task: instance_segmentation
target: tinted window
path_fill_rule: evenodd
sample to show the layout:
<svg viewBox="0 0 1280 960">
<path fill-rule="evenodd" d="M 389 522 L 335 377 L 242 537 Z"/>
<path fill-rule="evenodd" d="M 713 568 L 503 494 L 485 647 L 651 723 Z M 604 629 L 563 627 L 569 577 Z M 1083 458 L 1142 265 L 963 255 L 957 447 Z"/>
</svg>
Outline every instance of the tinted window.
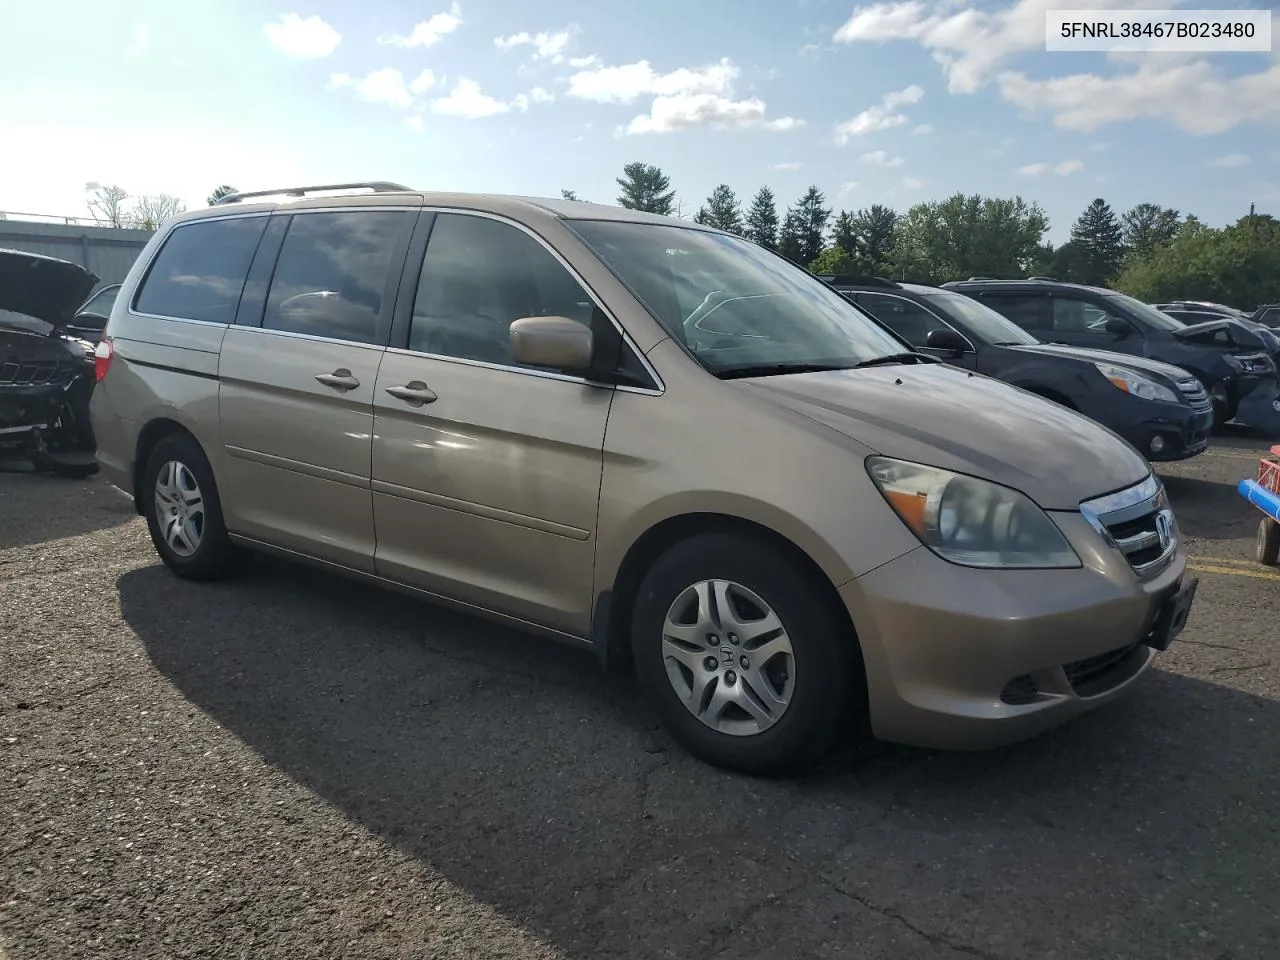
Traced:
<svg viewBox="0 0 1280 960">
<path fill-rule="evenodd" d="M 437 355 L 515 366 L 510 347 L 510 324 L 527 316 L 563 316 L 590 326 L 594 305 L 584 289 L 546 247 L 516 227 L 488 218 L 458 214 L 439 214 L 433 226 L 416 293 L 408 348 Z"/>
<path fill-rule="evenodd" d="M 996 345 L 1032 345 L 1039 342 L 1036 338 L 988 306 L 964 295 L 948 292 L 932 292 L 922 294 L 922 299 L 942 313 L 949 321 L 958 325 L 962 334 L 973 340 Z"/>
<path fill-rule="evenodd" d="M 949 329 L 947 325 L 927 310 L 914 302 L 898 297 L 878 294 L 860 293 L 857 298 L 858 303 L 914 347 L 924 347 L 929 333 L 936 329 Z"/>
<path fill-rule="evenodd" d="M 85 313 L 92 313 L 100 316 L 109 317 L 120 288 L 119 285 L 112 285 L 102 289 L 95 294 L 82 306 L 78 312 Z"/>
<path fill-rule="evenodd" d="M 1257 321 L 1269 327 L 1275 327 L 1280 326 L 1280 307 L 1274 307 L 1266 310 L 1258 317 Z"/>
<path fill-rule="evenodd" d="M 1091 335 L 1106 339 L 1114 339 L 1115 335 L 1107 331 L 1106 326 L 1109 321 L 1118 320 L 1127 326 L 1131 326 L 1128 322 L 1118 315 L 1086 301 L 1060 296 L 1053 298 L 1053 328 L 1055 332 Z"/>
<path fill-rule="evenodd" d="M 232 322 L 256 246 L 267 222 L 266 216 L 192 222 L 179 226 L 170 234 L 150 269 L 134 302 L 136 312 L 218 323 Z"/>
<path fill-rule="evenodd" d="M 980 301 L 1006 317 L 1022 328 L 1036 334 L 1052 333 L 1053 328 L 1053 310 L 1051 298 L 1013 294 L 981 294 Z"/>
<path fill-rule="evenodd" d="M 381 343 L 389 321 L 390 305 L 384 309 L 383 298 L 394 256 L 400 245 L 411 214 L 401 211 L 350 211 L 294 215 L 285 236 L 268 293 L 263 328 L 362 343 Z"/>
</svg>

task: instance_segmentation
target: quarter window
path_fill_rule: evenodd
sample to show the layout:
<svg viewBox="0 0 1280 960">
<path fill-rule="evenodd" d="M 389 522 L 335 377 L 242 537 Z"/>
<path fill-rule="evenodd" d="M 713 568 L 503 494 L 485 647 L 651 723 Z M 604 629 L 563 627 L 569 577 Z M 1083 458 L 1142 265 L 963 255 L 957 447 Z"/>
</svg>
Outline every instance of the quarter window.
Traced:
<svg viewBox="0 0 1280 960">
<path fill-rule="evenodd" d="M 432 229 L 415 298 L 409 340 L 411 350 L 448 357 L 515 366 L 510 347 L 510 323 L 527 316 L 563 316 L 590 327 L 594 304 L 584 289 L 549 251 L 529 235 L 508 224 L 487 218 L 461 214 L 438 214 Z"/>
<path fill-rule="evenodd" d="M 271 283 L 262 324 L 264 328 L 360 343 L 383 343 L 390 320 L 390 309 L 382 303 L 395 253 L 400 247 L 411 213 L 399 211 L 349 211 L 295 215 L 286 232 Z"/>
<path fill-rule="evenodd" d="M 233 322 L 250 264 L 268 217 L 241 218 L 198 221 L 178 226 L 170 234 L 150 268 L 134 301 L 134 309 L 141 313 L 224 324 Z"/>
</svg>

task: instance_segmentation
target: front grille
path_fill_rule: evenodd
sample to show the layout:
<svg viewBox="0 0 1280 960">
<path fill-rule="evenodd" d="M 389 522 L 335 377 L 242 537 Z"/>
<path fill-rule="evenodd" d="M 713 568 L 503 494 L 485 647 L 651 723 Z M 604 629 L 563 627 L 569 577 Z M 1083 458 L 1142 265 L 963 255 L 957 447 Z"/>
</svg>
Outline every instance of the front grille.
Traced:
<svg viewBox="0 0 1280 960">
<path fill-rule="evenodd" d="M 1176 546 L 1176 539 L 1173 518 L 1163 486 L 1153 474 L 1145 480 L 1130 488 L 1082 503 L 1081 512 L 1098 533 L 1125 556 L 1131 567 L 1141 576 L 1155 575 L 1171 556 Z"/>
<path fill-rule="evenodd" d="M 1137 643 L 1063 665 L 1060 668 L 1075 695 L 1082 697 L 1093 697 L 1106 692 L 1133 676 L 1142 665 L 1144 659 L 1138 652 L 1142 645 Z M 1023 706 L 1035 703 L 1041 699 L 1041 690 L 1035 676 L 1022 673 L 1008 681 L 1000 693 L 1001 702 L 1011 706 Z M 1060 682 L 1051 679 L 1049 690 L 1061 693 Z M 1040 675 L 1043 679 L 1049 674 L 1043 670 Z"/>
<path fill-rule="evenodd" d="M 1197 412 L 1203 413 L 1212 409 L 1212 402 L 1205 388 L 1198 379 L 1192 377 L 1177 381 L 1177 386 L 1184 399 Z"/>
<path fill-rule="evenodd" d="M 71 382 L 79 371 L 79 365 L 61 361 L 21 362 L 10 360 L 0 362 L 0 386 L 36 386 L 54 384 L 66 385 Z"/>
<path fill-rule="evenodd" d="M 1139 645 L 1135 644 L 1064 665 L 1063 669 L 1074 691 L 1079 695 L 1085 696 L 1094 695 L 1110 686 L 1108 675 L 1126 661 Z"/>
</svg>

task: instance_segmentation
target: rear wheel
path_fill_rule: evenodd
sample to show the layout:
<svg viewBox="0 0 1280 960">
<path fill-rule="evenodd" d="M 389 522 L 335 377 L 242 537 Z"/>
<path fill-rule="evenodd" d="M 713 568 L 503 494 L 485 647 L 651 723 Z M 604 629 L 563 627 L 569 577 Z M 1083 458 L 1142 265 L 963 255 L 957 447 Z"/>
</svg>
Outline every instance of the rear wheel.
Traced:
<svg viewBox="0 0 1280 960">
<path fill-rule="evenodd" d="M 1280 523 L 1269 517 L 1263 517 L 1257 529 L 1255 554 L 1258 562 L 1265 565 L 1276 565 L 1280 558 Z"/>
<path fill-rule="evenodd" d="M 740 536 L 708 533 L 671 547 L 653 566 L 639 588 L 632 624 L 632 645 L 638 678 L 668 731 L 690 753 L 717 766 L 759 775 L 801 772 L 826 759 L 841 740 L 852 736 L 866 710 L 866 691 L 856 639 L 827 597 L 782 552 Z"/>
<path fill-rule="evenodd" d="M 179 577 L 194 580 L 221 579 L 238 572 L 244 554 L 230 541 L 223 521 L 219 497 L 210 466 L 199 444 L 183 434 L 172 434 L 161 439 L 150 452 L 144 469 L 142 494 L 150 534 L 160 558 Z"/>
</svg>

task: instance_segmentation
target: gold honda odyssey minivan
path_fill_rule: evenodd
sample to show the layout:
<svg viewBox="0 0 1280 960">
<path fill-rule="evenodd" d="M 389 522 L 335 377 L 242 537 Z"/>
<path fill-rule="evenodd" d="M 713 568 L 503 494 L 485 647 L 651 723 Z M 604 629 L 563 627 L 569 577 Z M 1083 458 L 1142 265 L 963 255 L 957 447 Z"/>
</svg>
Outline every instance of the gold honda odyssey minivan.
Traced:
<svg viewBox="0 0 1280 960">
<path fill-rule="evenodd" d="M 1140 454 L 1116 435 L 1065 407 L 919 354 L 807 271 L 740 237 L 681 221 L 595 203 L 414 191 L 373 182 L 242 194 L 164 224 L 124 281 L 99 348 L 92 411 L 101 469 L 146 519 L 160 559 L 180 578 L 226 578 L 253 552 L 272 552 L 399 588 L 594 650 L 607 668 L 631 664 L 663 723 L 687 750 L 717 765 L 760 774 L 816 765 L 843 739 L 861 736 L 942 748 L 979 748 L 1026 738 L 1123 693 L 1182 629 L 1196 589 L 1163 486 Z"/>
</svg>

